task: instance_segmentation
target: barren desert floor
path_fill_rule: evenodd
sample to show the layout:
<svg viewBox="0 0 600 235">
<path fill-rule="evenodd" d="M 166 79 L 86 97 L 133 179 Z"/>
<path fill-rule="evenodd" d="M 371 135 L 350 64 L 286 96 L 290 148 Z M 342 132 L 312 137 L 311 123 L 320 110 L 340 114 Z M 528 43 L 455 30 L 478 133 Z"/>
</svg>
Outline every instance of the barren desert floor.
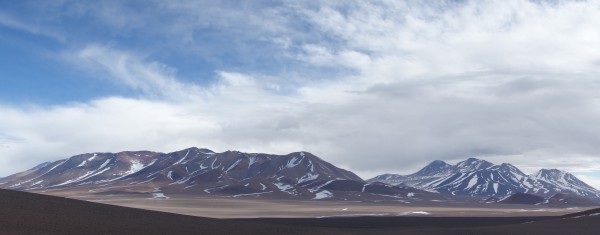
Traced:
<svg viewBox="0 0 600 235">
<path fill-rule="evenodd" d="M 372 216 L 414 216 L 437 217 L 504 217 L 527 216 L 558 216 L 585 210 L 591 208 L 549 208 L 527 205 L 485 204 L 480 203 L 434 202 L 411 203 L 391 202 L 362 202 L 294 200 L 271 200 L 247 198 L 175 196 L 168 199 L 149 198 L 142 196 L 132 196 L 91 195 L 87 196 L 71 196 L 70 198 L 108 204 L 188 215 L 217 218 L 312 218 L 335 217 Z"/>
</svg>

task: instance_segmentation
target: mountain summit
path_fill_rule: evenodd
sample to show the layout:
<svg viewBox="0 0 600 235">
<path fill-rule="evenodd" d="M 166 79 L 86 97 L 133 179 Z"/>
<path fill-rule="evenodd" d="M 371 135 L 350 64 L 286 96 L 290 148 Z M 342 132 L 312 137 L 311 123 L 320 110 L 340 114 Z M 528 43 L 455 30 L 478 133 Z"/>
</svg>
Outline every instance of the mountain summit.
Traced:
<svg viewBox="0 0 600 235">
<path fill-rule="evenodd" d="M 377 176 L 367 182 L 377 182 L 414 187 L 419 189 L 446 194 L 468 196 L 491 197 L 506 197 L 518 193 L 526 193 L 545 197 L 549 197 L 559 193 L 578 196 L 600 201 L 600 191 L 583 182 L 570 173 L 554 169 L 543 169 L 532 175 L 526 175 L 516 167 L 507 163 L 496 165 L 487 161 L 474 158 L 469 158 L 454 165 L 450 165 L 440 160 L 434 161 L 415 173 L 408 175 L 400 175 L 388 174 Z"/>
<path fill-rule="evenodd" d="M 451 165 L 445 162 L 440 160 L 437 160 L 432 162 L 419 171 L 414 174 L 416 175 L 420 175 L 424 176 L 439 173 L 437 172 L 441 172 L 452 167 Z"/>
</svg>

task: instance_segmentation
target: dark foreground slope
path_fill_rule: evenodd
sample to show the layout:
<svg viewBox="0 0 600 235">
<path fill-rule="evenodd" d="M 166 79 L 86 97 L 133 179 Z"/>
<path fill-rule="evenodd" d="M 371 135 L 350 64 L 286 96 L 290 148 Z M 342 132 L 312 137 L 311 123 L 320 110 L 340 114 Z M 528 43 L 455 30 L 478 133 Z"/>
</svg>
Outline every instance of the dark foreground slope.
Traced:
<svg viewBox="0 0 600 235">
<path fill-rule="evenodd" d="M 600 229 L 600 209 L 559 217 L 432 217 L 347 217 L 291 219 L 276 218 L 252 219 L 216 219 L 188 216 L 108 205 L 57 197 L 5 190 L 0 190 L 0 234 L 329 234 L 491 234 L 596 234 Z"/>
<path fill-rule="evenodd" d="M 256 221 L 233 221 L 189 216 L 108 205 L 58 197 L 0 189 L 0 234 L 305 234 L 309 233 L 324 234 L 318 231 L 323 229 L 314 228 L 304 229 L 300 227 L 261 223 Z"/>
<path fill-rule="evenodd" d="M 303 228 L 317 227 L 326 228 L 344 228 L 354 234 L 425 234 L 429 235 L 448 234 L 475 234 L 482 235 L 517 234 L 541 235 L 554 234 L 561 234 L 596 235 L 600 229 L 600 209 L 586 211 L 563 216 L 545 217 L 367 217 L 323 218 L 286 219 L 274 218 L 264 218 L 252 220 L 285 225 L 303 226 Z"/>
</svg>

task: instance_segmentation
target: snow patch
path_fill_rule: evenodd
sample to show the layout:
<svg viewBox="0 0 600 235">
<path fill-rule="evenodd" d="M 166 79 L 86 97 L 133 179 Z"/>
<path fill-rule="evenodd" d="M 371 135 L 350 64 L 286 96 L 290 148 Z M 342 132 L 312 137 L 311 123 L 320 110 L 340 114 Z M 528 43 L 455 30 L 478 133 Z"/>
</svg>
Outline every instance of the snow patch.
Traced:
<svg viewBox="0 0 600 235">
<path fill-rule="evenodd" d="M 292 168 L 300 164 L 300 163 L 303 158 L 293 157 L 292 159 L 288 160 L 288 161 L 285 166 L 280 167 L 280 170 L 291 168 Z"/>
<path fill-rule="evenodd" d="M 521 183 L 527 187 L 529 189 L 534 187 L 527 181 L 529 180 L 523 180 Z"/>
<path fill-rule="evenodd" d="M 204 169 L 208 168 L 208 166 L 204 166 L 204 163 L 203 163 L 199 166 L 200 168 L 200 170 L 204 170 Z"/>
<path fill-rule="evenodd" d="M 101 165 L 97 170 L 99 170 L 107 166 L 111 159 L 108 159 L 102 164 Z"/>
<path fill-rule="evenodd" d="M 307 173 L 307 174 L 300 178 L 297 183 L 302 183 L 308 181 L 314 180 L 318 178 L 319 174 Z"/>
<path fill-rule="evenodd" d="M 50 169 L 45 173 L 42 175 L 42 176 L 50 172 L 59 166 L 65 163 L 66 161 L 63 160 L 62 162 L 56 165 Z"/>
<path fill-rule="evenodd" d="M 257 162 L 257 158 L 256 156 L 253 156 L 249 157 L 249 159 L 248 168 Z"/>
<path fill-rule="evenodd" d="M 85 160 L 81 162 L 77 167 L 81 167 L 85 165 L 87 161 L 88 160 Z"/>
<path fill-rule="evenodd" d="M 280 191 L 285 192 L 292 195 L 296 195 L 296 194 L 293 189 L 293 186 L 288 185 L 283 183 L 273 183 Z"/>
<path fill-rule="evenodd" d="M 332 182 L 337 180 L 338 179 L 334 179 L 330 180 L 326 182 L 325 183 L 311 189 L 308 190 L 312 192 L 318 191 L 321 188 L 331 183 Z"/>
<path fill-rule="evenodd" d="M 130 170 L 126 172 L 125 172 L 118 177 L 116 178 L 99 181 L 96 183 L 110 182 L 114 181 L 119 180 L 126 177 L 131 174 L 135 173 L 143 169 L 152 165 L 156 162 L 156 159 L 154 159 L 151 163 L 145 166 L 137 161 L 138 160 L 133 160 L 131 165 L 130 166 Z"/>
<path fill-rule="evenodd" d="M 221 166 L 221 164 L 220 162 L 218 166 L 215 166 L 215 165 L 217 158 L 218 157 L 214 157 L 214 159 L 212 163 L 211 164 L 211 169 L 215 169 Z"/>
<path fill-rule="evenodd" d="M 289 185 L 282 183 L 276 183 L 272 184 L 274 185 L 280 189 L 281 191 L 285 191 L 289 189 L 292 189 L 293 187 Z"/>
<path fill-rule="evenodd" d="M 157 192 L 153 192 L 152 194 L 154 199 L 168 199 L 170 198 L 165 195 L 163 194 L 165 193 Z"/>
<path fill-rule="evenodd" d="M 192 178 L 186 177 L 188 178 L 184 178 L 177 181 L 173 183 L 172 183 L 168 185 L 179 184 L 183 184 L 190 180 Z"/>
<path fill-rule="evenodd" d="M 177 165 L 182 163 L 186 158 L 188 155 L 190 151 L 189 149 L 184 156 L 184 158 L 183 156 L 180 160 L 173 164 L 173 165 Z"/>
<path fill-rule="evenodd" d="M 126 172 L 125 171 L 125 175 L 127 175 L 135 173 L 139 171 L 144 168 L 144 165 L 137 160 L 133 160 L 131 161 L 130 170 Z"/>
<path fill-rule="evenodd" d="M 333 197 L 333 194 L 330 192 L 326 190 L 322 190 L 324 191 L 321 191 L 315 194 L 315 197 L 313 199 L 319 200 L 320 199 L 330 198 Z"/>
<path fill-rule="evenodd" d="M 203 190 L 205 192 L 210 194 L 211 192 L 211 190 L 215 190 L 224 188 L 229 186 L 230 185 L 226 185 L 218 187 L 210 188 Z"/>
<path fill-rule="evenodd" d="M 266 192 L 260 192 L 256 193 L 242 194 L 233 195 L 234 199 L 235 198 L 242 196 L 255 196 L 268 193 L 270 193 L 273 191 L 270 191 Z"/>
<path fill-rule="evenodd" d="M 471 178 L 468 184 L 467 188 L 471 188 L 477 184 L 478 178 L 477 176 L 473 176 L 475 177 Z"/>
<path fill-rule="evenodd" d="M 62 183 L 55 185 L 49 187 L 52 187 L 60 186 L 76 182 L 78 182 L 86 178 L 90 175 L 94 173 L 94 171 L 90 171 L 85 174 L 81 176 L 74 179 L 68 180 Z"/>
<path fill-rule="evenodd" d="M 238 159 L 235 163 L 230 166 L 225 172 L 228 172 L 237 166 L 242 160 L 243 159 Z"/>
</svg>

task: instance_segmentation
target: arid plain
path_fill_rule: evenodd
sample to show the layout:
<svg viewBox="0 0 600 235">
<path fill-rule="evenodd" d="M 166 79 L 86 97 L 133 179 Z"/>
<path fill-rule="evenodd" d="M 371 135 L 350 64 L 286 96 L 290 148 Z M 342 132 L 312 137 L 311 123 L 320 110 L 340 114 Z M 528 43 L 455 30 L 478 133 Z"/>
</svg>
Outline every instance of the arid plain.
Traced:
<svg viewBox="0 0 600 235">
<path fill-rule="evenodd" d="M 311 218 L 334 217 L 379 216 L 410 216 L 433 217 L 506 217 L 533 216 L 558 216 L 590 209 L 592 207 L 553 208 L 531 205 L 489 204 L 462 202 L 425 202 L 411 203 L 387 201 L 381 202 L 337 201 L 291 200 L 273 200 L 254 198 L 208 197 L 194 197 L 186 195 L 174 196 L 167 199 L 161 198 L 153 198 L 143 195 L 72 195 L 67 197 L 77 199 L 113 205 L 167 212 L 196 216 L 216 218 Z"/>
</svg>

